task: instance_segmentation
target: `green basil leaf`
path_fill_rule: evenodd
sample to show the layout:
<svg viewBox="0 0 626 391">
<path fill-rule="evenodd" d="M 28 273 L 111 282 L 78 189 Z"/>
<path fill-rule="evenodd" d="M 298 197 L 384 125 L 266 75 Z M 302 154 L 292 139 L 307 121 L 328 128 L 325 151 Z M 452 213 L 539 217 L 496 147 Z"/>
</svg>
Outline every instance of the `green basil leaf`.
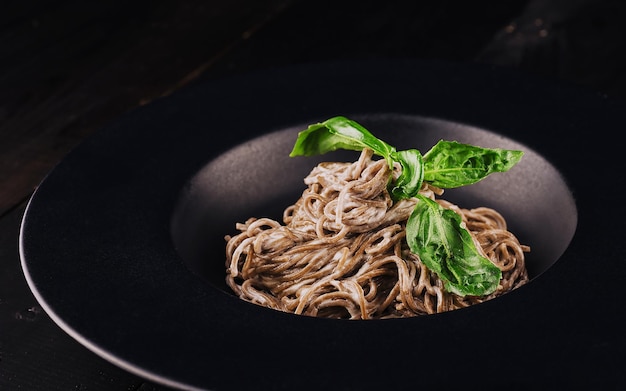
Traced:
<svg viewBox="0 0 626 391">
<path fill-rule="evenodd" d="M 412 252 L 418 255 L 427 268 L 436 273 L 444 282 L 446 290 L 461 296 L 469 295 L 476 296 L 487 295 L 495 291 L 502 276 L 500 269 L 479 253 L 468 231 L 462 225 L 461 216 L 449 209 L 444 208 L 426 196 L 418 195 L 418 201 L 414 210 L 407 221 L 406 230 L 406 240 Z"/>
<path fill-rule="evenodd" d="M 395 183 L 390 183 L 390 192 L 394 200 L 413 197 L 417 194 L 422 184 L 423 170 L 421 153 L 416 149 L 397 152 L 395 148 L 372 135 L 369 131 L 359 124 L 342 116 L 337 116 L 323 122 L 311 125 L 305 130 L 300 132 L 290 156 L 308 156 L 322 154 L 339 149 L 360 151 L 367 147 L 386 160 L 391 169 L 394 162 L 398 162 L 402 167 L 402 172 Z"/>
<path fill-rule="evenodd" d="M 322 154 L 340 149 L 360 151 L 367 147 L 378 155 L 386 159 L 390 167 L 393 167 L 393 161 L 391 155 L 395 152 L 395 148 L 374 136 L 366 129 L 356 122 L 341 116 L 337 116 L 320 123 L 309 125 L 306 130 L 299 132 L 296 142 L 289 156 L 310 156 Z"/>
<path fill-rule="evenodd" d="M 402 165 L 402 172 L 393 185 L 390 192 L 394 200 L 407 199 L 417 195 L 422 185 L 424 172 L 421 153 L 415 149 L 394 152 L 391 157 Z"/>
<path fill-rule="evenodd" d="M 424 166 L 424 180 L 439 188 L 454 188 L 475 183 L 483 179 L 491 173 L 508 171 L 512 167 L 519 162 L 523 155 L 523 151 L 509 150 L 496 148 L 492 149 L 459 143 L 455 141 L 447 141 L 441 140 L 423 156 Z"/>
</svg>

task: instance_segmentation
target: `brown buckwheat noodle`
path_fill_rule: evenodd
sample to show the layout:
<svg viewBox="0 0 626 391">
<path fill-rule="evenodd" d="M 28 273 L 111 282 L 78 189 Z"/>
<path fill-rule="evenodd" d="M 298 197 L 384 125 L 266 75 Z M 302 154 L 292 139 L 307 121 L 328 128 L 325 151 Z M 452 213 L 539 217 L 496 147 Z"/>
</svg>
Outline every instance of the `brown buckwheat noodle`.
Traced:
<svg viewBox="0 0 626 391">
<path fill-rule="evenodd" d="M 416 202 L 416 198 L 393 203 L 387 191 L 387 184 L 390 173 L 397 177 L 400 167 L 394 167 L 393 174 L 384 159 L 373 160 L 372 151 L 365 149 L 355 163 L 329 162 L 318 164 L 304 180 L 307 187 L 296 203 L 284 209 L 283 224 L 268 218 L 252 218 L 236 225 L 239 234 L 226 237 L 226 282 L 237 296 L 252 303 L 291 313 L 330 318 L 371 319 L 408 317 L 442 312 L 465 307 L 497 297 L 528 282 L 524 253 L 530 251 L 507 228 L 505 219 L 495 210 L 485 207 L 467 210 L 441 199 L 436 199 L 441 205 L 458 213 L 483 254 L 502 270 L 502 279 L 495 293 L 481 297 L 459 296 L 445 291 L 441 280 L 424 266 L 417 255 L 410 252 L 405 240 L 405 224 Z M 443 191 L 425 184 L 419 192 L 431 198 L 442 195 Z"/>
</svg>

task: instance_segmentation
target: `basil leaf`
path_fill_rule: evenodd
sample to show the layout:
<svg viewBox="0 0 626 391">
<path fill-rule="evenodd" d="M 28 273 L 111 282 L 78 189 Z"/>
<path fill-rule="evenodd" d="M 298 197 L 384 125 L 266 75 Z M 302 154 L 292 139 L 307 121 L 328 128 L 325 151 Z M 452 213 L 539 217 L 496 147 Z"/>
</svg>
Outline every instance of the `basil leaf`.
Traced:
<svg viewBox="0 0 626 391">
<path fill-rule="evenodd" d="M 496 148 L 492 149 L 459 143 L 455 141 L 447 141 L 441 140 L 429 151 L 423 156 L 424 166 L 424 180 L 439 188 L 454 188 L 475 183 L 483 179 L 491 173 L 507 171 L 522 159 L 523 151 L 509 150 Z"/>
<path fill-rule="evenodd" d="M 422 195 L 417 195 L 419 200 L 406 225 L 406 240 L 412 252 L 418 255 L 427 268 L 436 273 L 444 281 L 445 289 L 449 292 L 462 296 L 468 295 L 477 296 L 488 295 L 496 290 L 502 275 L 500 269 L 479 253 L 469 232 L 461 225 L 462 221 L 461 216 L 449 209 L 445 209 L 436 202 Z"/>
<path fill-rule="evenodd" d="M 374 136 L 366 129 L 356 122 L 341 116 L 337 116 L 320 123 L 309 125 L 306 130 L 299 132 L 296 142 L 289 156 L 309 156 L 322 154 L 339 149 L 353 150 L 358 151 L 368 148 L 378 155 L 386 159 L 390 167 L 393 167 L 393 161 L 391 155 L 395 152 L 395 148 Z"/>
<path fill-rule="evenodd" d="M 392 169 L 394 162 L 398 162 L 402 167 L 402 172 L 395 183 L 390 183 L 390 192 L 395 201 L 404 198 L 410 198 L 416 195 L 421 187 L 423 175 L 422 158 L 421 153 L 416 149 L 397 152 L 395 148 L 372 135 L 369 131 L 359 124 L 342 116 L 338 116 L 323 122 L 311 125 L 305 130 L 300 132 L 290 156 L 294 157 L 299 155 L 306 156 L 321 154 L 339 149 L 343 149 L 360 151 L 367 147 L 376 154 L 384 158 Z"/>
<path fill-rule="evenodd" d="M 396 200 L 414 197 L 419 191 L 422 185 L 424 173 L 421 153 L 415 149 L 414 149 L 395 152 L 391 157 L 402 165 L 402 172 L 393 185 L 390 191 L 393 199 Z"/>
</svg>

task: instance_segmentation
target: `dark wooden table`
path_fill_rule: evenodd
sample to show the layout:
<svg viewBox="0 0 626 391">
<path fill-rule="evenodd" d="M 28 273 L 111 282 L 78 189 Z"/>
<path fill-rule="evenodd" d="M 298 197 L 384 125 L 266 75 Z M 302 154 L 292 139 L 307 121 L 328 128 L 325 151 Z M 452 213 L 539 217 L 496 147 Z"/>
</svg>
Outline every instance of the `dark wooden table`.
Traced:
<svg viewBox="0 0 626 391">
<path fill-rule="evenodd" d="M 233 76 L 248 71 L 324 60 L 404 57 L 493 64 L 579 85 L 614 99 L 626 99 L 626 61 L 619 55 L 626 50 L 626 3 L 620 0 L 500 1 L 346 1 L 326 2 L 299 0 L 216 1 L 184 0 L 83 2 L 75 0 L 37 0 L 5 4 L 0 15 L 0 390 L 164 390 L 168 388 L 130 374 L 97 356 L 64 333 L 42 310 L 26 285 L 21 269 L 18 248 L 19 227 L 24 208 L 35 187 L 63 156 L 81 141 L 119 115 L 199 80 Z"/>
</svg>

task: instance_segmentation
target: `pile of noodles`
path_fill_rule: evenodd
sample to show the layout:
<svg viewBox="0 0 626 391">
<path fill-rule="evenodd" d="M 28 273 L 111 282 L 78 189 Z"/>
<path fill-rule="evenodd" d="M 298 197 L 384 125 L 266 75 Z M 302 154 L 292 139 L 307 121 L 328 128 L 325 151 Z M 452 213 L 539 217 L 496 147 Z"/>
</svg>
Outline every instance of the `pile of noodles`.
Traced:
<svg viewBox="0 0 626 391">
<path fill-rule="evenodd" d="M 528 282 L 524 253 L 528 251 L 507 228 L 504 218 L 495 210 L 484 207 L 468 210 L 441 199 L 436 199 L 441 205 L 458 213 L 485 257 L 502 270 L 503 277 L 496 291 L 486 297 L 459 296 L 445 291 L 443 283 L 436 274 L 428 270 L 416 254 L 411 253 L 405 240 L 405 224 L 417 200 L 409 199 L 393 203 L 386 189 L 390 174 L 397 178 L 400 166 L 391 170 L 384 159 L 373 160 L 371 151 L 366 149 L 355 163 L 323 162 L 315 167 L 303 182 L 308 186 L 296 203 L 284 209 L 283 224 L 268 218 L 251 218 L 236 227 L 240 234 L 226 237 L 226 283 L 242 299 L 277 310 L 318 317 L 358 319 L 398 318 L 437 313 L 465 307 L 497 297 Z M 425 184 L 419 192 L 433 199 L 444 191 Z"/>
</svg>

